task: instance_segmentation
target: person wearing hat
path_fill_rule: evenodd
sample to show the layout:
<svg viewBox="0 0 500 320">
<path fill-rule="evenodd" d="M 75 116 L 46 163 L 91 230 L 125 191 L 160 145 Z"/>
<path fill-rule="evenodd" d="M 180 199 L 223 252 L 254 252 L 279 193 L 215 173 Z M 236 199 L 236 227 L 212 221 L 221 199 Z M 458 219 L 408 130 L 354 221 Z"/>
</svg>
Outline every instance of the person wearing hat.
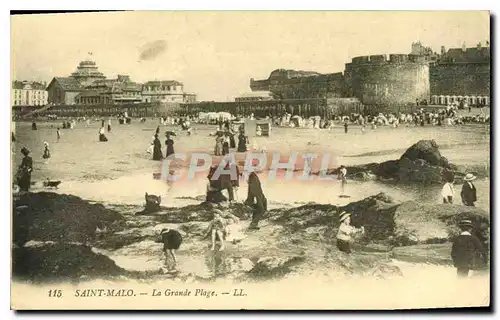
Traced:
<svg viewBox="0 0 500 320">
<path fill-rule="evenodd" d="M 472 181 L 476 179 L 476 178 L 472 173 L 468 173 L 464 178 L 464 183 L 462 187 L 461 194 L 462 201 L 465 206 L 475 206 L 474 202 L 476 202 L 477 201 L 476 188 L 472 182 Z"/>
<path fill-rule="evenodd" d="M 175 272 L 176 270 L 177 261 L 175 251 L 179 249 L 183 239 L 181 234 L 176 230 L 168 228 L 164 228 L 160 233 L 160 239 L 155 242 L 159 243 L 163 243 L 163 251 L 165 255 L 165 264 L 170 272 Z M 170 259 L 172 259 L 172 264 L 170 263 Z"/>
<path fill-rule="evenodd" d="M 340 215 L 340 224 L 337 235 L 336 240 L 337 244 L 337 248 L 341 251 L 350 254 L 351 252 L 351 248 L 352 236 L 357 233 L 364 233 L 364 226 L 358 229 L 350 225 L 351 219 L 350 220 L 351 214 L 344 211 Z"/>
<path fill-rule="evenodd" d="M 22 147 L 21 152 L 24 156 L 20 165 L 18 169 L 17 176 L 17 183 L 21 191 L 25 191 L 25 192 L 29 191 L 31 184 L 31 176 L 33 169 L 33 160 L 29 155 L 30 151 L 26 147 Z"/>
<path fill-rule="evenodd" d="M 157 161 L 161 161 L 163 159 L 163 155 L 161 149 L 161 143 L 158 137 L 158 133 L 154 135 L 153 146 L 153 160 Z"/>
<path fill-rule="evenodd" d="M 175 140 L 171 139 L 171 132 L 168 131 L 165 133 L 166 137 L 165 143 L 166 147 L 166 158 L 175 153 L 174 148 L 174 141 Z"/>
<path fill-rule="evenodd" d="M 44 141 L 44 149 L 42 158 L 45 159 L 51 158 L 50 157 L 49 143 L 46 141 Z"/>
<path fill-rule="evenodd" d="M 472 234 L 473 226 L 472 222 L 469 220 L 463 220 L 459 222 L 459 227 L 461 231 L 460 235 L 453 240 L 451 255 L 454 265 L 457 269 L 457 275 L 460 277 L 467 277 L 470 270 L 475 268 L 480 264 L 482 255 L 485 250 L 478 238 Z"/>
</svg>

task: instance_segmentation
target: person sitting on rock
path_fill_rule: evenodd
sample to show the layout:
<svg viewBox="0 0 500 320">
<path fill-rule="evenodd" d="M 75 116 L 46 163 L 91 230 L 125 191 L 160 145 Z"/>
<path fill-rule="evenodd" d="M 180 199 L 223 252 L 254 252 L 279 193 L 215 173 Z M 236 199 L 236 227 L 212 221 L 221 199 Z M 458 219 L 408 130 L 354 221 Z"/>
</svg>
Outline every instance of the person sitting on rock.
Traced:
<svg viewBox="0 0 500 320">
<path fill-rule="evenodd" d="M 350 254 L 351 252 L 351 248 L 352 236 L 360 232 L 364 234 L 364 229 L 363 225 L 359 230 L 350 224 L 351 220 L 351 214 L 344 211 L 340 215 L 340 224 L 336 238 L 337 248 L 341 251 L 345 253 Z"/>
<path fill-rule="evenodd" d="M 177 261 L 175 251 L 179 249 L 183 239 L 181 234 L 176 230 L 168 228 L 164 228 L 160 233 L 161 238 L 155 242 L 159 243 L 163 243 L 163 251 L 165 255 L 165 265 L 167 268 L 168 272 L 176 272 Z M 173 259 L 171 264 L 170 259 Z"/>
<path fill-rule="evenodd" d="M 461 231 L 460 235 L 453 240 L 451 255 L 454 265 L 457 269 L 457 275 L 460 277 L 468 277 L 470 270 L 476 268 L 481 262 L 481 258 L 485 251 L 484 247 L 476 236 L 472 235 L 473 226 L 471 220 L 463 220 L 458 224 Z"/>
<path fill-rule="evenodd" d="M 217 209 L 214 209 L 214 215 L 208 226 L 206 234 L 204 238 L 211 234 L 212 248 L 210 250 L 215 251 L 216 240 L 218 239 L 220 243 L 219 251 L 223 251 L 225 247 L 224 244 L 224 238 L 225 240 L 224 234 L 226 225 L 226 221 L 222 217 L 223 214 L 221 210 Z"/>
</svg>

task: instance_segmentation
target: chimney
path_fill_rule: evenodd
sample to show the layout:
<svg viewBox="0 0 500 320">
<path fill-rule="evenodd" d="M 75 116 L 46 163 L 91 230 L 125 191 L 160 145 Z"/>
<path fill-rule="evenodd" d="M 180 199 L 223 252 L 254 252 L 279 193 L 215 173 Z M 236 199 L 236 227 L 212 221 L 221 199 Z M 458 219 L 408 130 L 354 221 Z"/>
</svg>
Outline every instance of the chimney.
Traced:
<svg viewBox="0 0 500 320">
<path fill-rule="evenodd" d="M 463 42 L 462 49 L 463 52 L 466 52 L 466 44 L 467 43 Z"/>
<path fill-rule="evenodd" d="M 441 55 L 444 55 L 446 52 L 445 46 L 441 46 Z"/>
</svg>

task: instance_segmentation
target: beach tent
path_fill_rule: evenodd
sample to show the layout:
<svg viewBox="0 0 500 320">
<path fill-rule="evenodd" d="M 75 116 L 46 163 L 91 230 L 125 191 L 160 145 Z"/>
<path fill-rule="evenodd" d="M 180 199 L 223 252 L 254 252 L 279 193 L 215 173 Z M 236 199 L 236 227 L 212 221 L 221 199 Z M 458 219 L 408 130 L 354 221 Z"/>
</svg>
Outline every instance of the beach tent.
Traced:
<svg viewBox="0 0 500 320">
<path fill-rule="evenodd" d="M 233 117 L 230 113 L 226 112 L 218 112 L 217 115 L 219 119 L 222 118 L 224 120 L 231 120 Z"/>
</svg>

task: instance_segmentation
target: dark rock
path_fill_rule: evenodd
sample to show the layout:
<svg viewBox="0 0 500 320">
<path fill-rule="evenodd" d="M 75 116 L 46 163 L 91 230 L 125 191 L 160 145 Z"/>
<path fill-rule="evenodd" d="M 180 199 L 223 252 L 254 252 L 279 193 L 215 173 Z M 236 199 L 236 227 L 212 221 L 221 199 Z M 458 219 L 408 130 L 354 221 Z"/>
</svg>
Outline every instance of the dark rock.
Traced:
<svg viewBox="0 0 500 320">
<path fill-rule="evenodd" d="M 394 202 L 391 198 L 384 193 L 379 193 L 379 194 L 351 203 L 346 206 L 339 208 L 340 212 L 344 211 L 352 213 L 351 221 L 352 225 L 358 227 L 365 226 L 365 239 L 378 240 L 385 239 L 394 233 L 395 227 L 395 222 L 394 217 L 398 204 Z"/>
<path fill-rule="evenodd" d="M 419 159 L 413 161 L 407 158 L 403 158 L 399 161 L 398 180 L 402 182 L 418 182 L 426 184 L 436 183 L 440 183 L 443 181 L 444 167 L 431 165 L 427 162 L 425 160 Z"/>
<path fill-rule="evenodd" d="M 415 144 L 408 148 L 405 153 L 401 156 L 400 161 L 404 158 L 414 161 L 419 159 L 424 160 L 431 165 L 436 166 L 442 166 L 443 162 L 442 157 L 439 151 L 439 148 L 435 140 L 420 140 Z"/>
<path fill-rule="evenodd" d="M 94 240 L 96 235 L 96 229 L 118 230 L 124 226 L 124 219 L 118 212 L 106 208 L 100 204 L 92 204 L 87 201 L 75 196 L 45 192 L 29 193 L 22 195 L 19 199 L 14 201 L 14 208 L 22 206 L 27 206 L 22 210 L 15 210 L 13 221 L 13 242 L 21 246 L 28 240 L 48 241 L 87 242 Z"/>
<path fill-rule="evenodd" d="M 98 277 L 102 278 L 122 275 L 126 272 L 119 267 L 110 259 L 103 255 L 95 253 L 87 246 L 72 244 L 52 243 L 54 244 L 43 244 L 39 246 L 18 248 L 14 249 L 12 253 L 12 267 L 13 277 L 19 279 L 30 280 L 34 282 L 69 281 L 75 281 L 87 277 Z"/>
<path fill-rule="evenodd" d="M 265 257 L 259 258 L 256 263 L 250 271 L 250 275 L 260 278 L 270 278 L 283 276 L 291 271 L 290 268 L 296 265 L 304 260 L 304 256 L 295 256 L 291 257 L 283 258 L 273 257 Z"/>
<path fill-rule="evenodd" d="M 378 176 L 384 178 L 393 178 L 397 176 L 399 168 L 399 160 L 388 160 L 390 161 L 383 162 L 374 168 L 373 173 Z"/>
<path fill-rule="evenodd" d="M 241 203 L 232 203 L 226 208 L 215 205 L 211 203 L 206 202 L 198 205 L 190 205 L 179 208 L 162 208 L 161 212 L 155 215 L 156 220 L 163 223 L 181 223 L 193 221 L 210 221 L 213 217 L 213 209 L 216 208 L 229 212 L 243 220 L 247 219 L 251 216 L 252 210 L 251 208 Z"/>
</svg>

